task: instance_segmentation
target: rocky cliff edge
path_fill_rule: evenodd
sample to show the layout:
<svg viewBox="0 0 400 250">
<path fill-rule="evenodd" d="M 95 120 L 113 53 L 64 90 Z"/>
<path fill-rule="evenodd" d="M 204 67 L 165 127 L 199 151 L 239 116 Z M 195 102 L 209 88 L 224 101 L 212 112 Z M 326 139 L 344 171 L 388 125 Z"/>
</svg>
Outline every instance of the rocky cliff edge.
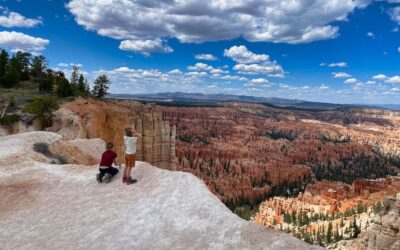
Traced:
<svg viewBox="0 0 400 250">
<path fill-rule="evenodd" d="M 49 132 L 31 132 L 2 137 L 0 144 L 0 238 L 2 249 L 163 249 L 319 249 L 284 233 L 267 229 L 243 220 L 232 213 L 210 192 L 202 181 L 190 174 L 159 169 L 143 162 L 138 162 L 132 174 L 139 180 L 136 184 L 129 186 L 121 184 L 119 174 L 110 184 L 98 184 L 95 180 L 96 166 L 78 165 L 78 161 L 89 162 L 101 153 L 94 149 L 104 147 L 104 142 L 100 140 L 63 141 L 60 135 Z M 63 145 L 62 157 L 56 152 L 62 152 L 55 145 Z M 77 164 L 70 164 L 71 159 Z"/>
</svg>

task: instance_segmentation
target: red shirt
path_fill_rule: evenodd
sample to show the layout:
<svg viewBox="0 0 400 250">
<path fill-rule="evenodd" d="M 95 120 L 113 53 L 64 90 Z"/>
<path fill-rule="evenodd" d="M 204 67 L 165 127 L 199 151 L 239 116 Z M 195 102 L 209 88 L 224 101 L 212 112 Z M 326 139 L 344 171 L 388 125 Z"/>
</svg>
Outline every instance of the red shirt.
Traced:
<svg viewBox="0 0 400 250">
<path fill-rule="evenodd" d="M 102 155 L 101 161 L 100 162 L 100 166 L 109 167 L 111 167 L 115 158 L 117 157 L 117 155 L 114 151 L 110 150 L 106 150 Z"/>
</svg>

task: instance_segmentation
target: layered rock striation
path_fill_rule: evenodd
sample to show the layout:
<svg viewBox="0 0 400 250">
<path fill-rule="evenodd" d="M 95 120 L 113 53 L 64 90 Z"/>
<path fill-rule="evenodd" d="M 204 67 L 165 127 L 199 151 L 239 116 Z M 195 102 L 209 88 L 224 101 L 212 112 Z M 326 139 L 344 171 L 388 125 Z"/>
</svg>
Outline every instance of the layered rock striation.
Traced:
<svg viewBox="0 0 400 250">
<path fill-rule="evenodd" d="M 78 99 L 72 102 L 65 103 L 55 114 L 53 126 L 47 130 L 61 134 L 65 139 L 88 138 L 100 138 L 108 142 L 113 142 L 118 155 L 120 156 L 119 161 L 123 163 L 124 147 L 123 137 L 124 135 L 124 129 L 129 126 L 135 128 L 142 136 L 137 145 L 137 156 L 139 160 L 145 161 L 163 168 L 170 169 L 175 169 L 175 140 L 176 132 L 175 127 L 162 120 L 161 112 L 157 109 L 155 105 L 143 105 L 137 102 L 131 101 L 102 101 Z"/>
</svg>

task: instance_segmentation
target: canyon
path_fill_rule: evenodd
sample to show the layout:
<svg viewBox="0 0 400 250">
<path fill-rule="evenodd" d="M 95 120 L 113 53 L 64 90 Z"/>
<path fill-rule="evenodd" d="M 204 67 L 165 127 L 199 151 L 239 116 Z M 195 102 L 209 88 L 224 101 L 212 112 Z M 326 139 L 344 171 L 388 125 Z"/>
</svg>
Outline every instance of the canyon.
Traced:
<svg viewBox="0 0 400 250">
<path fill-rule="evenodd" d="M 357 242 L 370 230 L 378 211 L 383 205 L 385 197 L 400 192 L 399 178 L 400 168 L 400 112 L 379 109 L 341 108 L 327 110 L 307 110 L 298 108 L 278 107 L 266 104 L 228 102 L 192 107 L 173 105 L 163 106 L 127 100 L 111 100 L 78 99 L 65 103 L 54 114 L 53 125 L 45 130 L 58 133 L 66 140 L 52 144 L 49 149 L 55 155 L 69 159 L 71 163 L 95 164 L 97 159 L 80 153 L 81 146 L 78 140 L 91 139 L 94 146 L 96 138 L 115 143 L 118 155 L 123 155 L 123 129 L 128 126 L 134 127 L 143 137 L 138 146 L 138 159 L 161 168 L 192 173 L 203 181 L 211 192 L 215 195 L 231 210 L 241 217 L 266 227 L 285 231 L 309 243 L 339 249 L 355 244 L 368 249 L 368 245 Z M 36 129 L 32 122 L 28 124 L 21 122 L 13 128 L 13 132 L 32 131 Z M 73 148 L 76 151 L 63 152 L 64 147 Z"/>
<path fill-rule="evenodd" d="M 285 231 L 311 244 L 340 249 L 343 242 L 353 241 L 366 232 L 374 222 L 377 209 L 381 207 L 386 195 L 394 195 L 400 191 L 400 177 L 396 177 L 400 170 L 400 112 L 375 109 L 341 108 L 333 110 L 309 110 L 277 107 L 270 105 L 227 102 L 218 107 L 160 107 L 164 119 L 177 127 L 177 170 L 190 172 L 203 179 L 213 193 L 217 195 L 229 208 L 242 217 L 267 227 Z M 368 249 L 367 245 L 356 249 Z M 297 217 L 297 221 L 293 222 L 293 217 Z"/>
<path fill-rule="evenodd" d="M 294 196 L 305 189 L 308 183 L 321 180 L 340 181 L 351 184 L 355 180 L 361 178 L 374 179 L 398 174 L 400 165 L 398 160 L 400 144 L 399 113 L 392 111 L 362 110 L 352 109 L 321 111 L 288 109 L 258 104 L 232 103 L 224 103 L 222 107 L 160 107 L 164 119 L 177 128 L 177 143 L 176 147 L 177 169 L 191 172 L 204 180 L 212 192 L 216 194 L 232 209 L 244 205 L 255 206 L 269 197 L 280 195 Z"/>
<path fill-rule="evenodd" d="M 387 177 L 374 180 L 360 179 L 353 182 L 352 185 L 340 182 L 335 182 L 321 181 L 308 185 L 304 193 L 300 193 L 297 197 L 292 198 L 280 197 L 274 197 L 264 202 L 260 205 L 259 210 L 252 220 L 256 223 L 271 228 L 280 229 L 292 234 L 312 244 L 316 244 L 325 246 L 335 249 L 348 249 L 350 242 L 374 229 L 380 218 L 375 217 L 385 210 L 388 197 L 400 194 L 400 176 L 387 176 Z M 393 233 L 388 235 L 393 239 L 387 239 L 386 246 L 391 246 L 398 237 L 395 228 Z M 376 249 L 373 247 L 368 248 L 368 244 L 363 245 L 358 242 L 358 249 Z M 397 227 L 400 227 L 400 221 L 396 219 L 389 221 Z M 388 249 L 391 247 L 383 248 L 379 246 L 377 249 Z"/>
</svg>

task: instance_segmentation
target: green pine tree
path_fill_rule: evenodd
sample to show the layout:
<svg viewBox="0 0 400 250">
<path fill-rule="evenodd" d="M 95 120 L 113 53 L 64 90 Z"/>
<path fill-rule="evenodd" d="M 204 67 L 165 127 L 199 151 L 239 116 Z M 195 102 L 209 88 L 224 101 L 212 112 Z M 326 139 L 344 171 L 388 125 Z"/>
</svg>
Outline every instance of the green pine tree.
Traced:
<svg viewBox="0 0 400 250">
<path fill-rule="evenodd" d="M 358 236 L 361 232 L 360 228 L 359 227 L 356 222 L 356 218 L 354 216 L 352 225 L 353 229 L 353 238 L 357 238 Z"/>
<path fill-rule="evenodd" d="M 94 82 L 94 84 L 92 94 L 95 97 L 100 99 L 105 97 L 108 93 L 109 86 L 111 83 L 107 75 L 103 74 L 103 75 L 98 76 Z"/>
<path fill-rule="evenodd" d="M 20 79 L 21 81 L 25 81 L 29 79 L 30 68 L 30 64 L 31 54 L 28 52 L 18 51 L 14 56 L 15 59 L 17 60 L 20 67 L 19 69 Z"/>
<path fill-rule="evenodd" d="M 40 92 L 51 93 L 53 92 L 54 84 L 54 77 L 51 71 L 51 69 L 46 76 L 46 77 L 40 80 L 39 86 L 39 90 Z"/>
<path fill-rule="evenodd" d="M 7 66 L 9 62 L 9 54 L 3 49 L 2 51 L 1 49 L 0 58 L 0 78 L 1 80 L 4 76 L 6 72 Z"/>
<path fill-rule="evenodd" d="M 66 78 L 62 77 L 57 80 L 57 95 L 60 97 L 66 97 L 73 96 L 73 91 L 71 86 L 69 82 Z"/>
<path fill-rule="evenodd" d="M 87 82 L 86 80 L 82 74 L 80 74 L 78 82 L 77 89 L 78 95 L 79 95 L 83 97 L 87 97 L 89 94 L 88 88 L 90 88 L 87 86 Z"/>
<path fill-rule="evenodd" d="M 332 222 L 329 222 L 326 236 L 326 240 L 328 244 L 332 242 L 332 238 L 333 234 L 332 229 L 333 229 Z"/>
<path fill-rule="evenodd" d="M 16 57 L 14 55 L 10 60 L 6 68 L 6 70 L 3 78 L 2 85 L 9 88 L 13 87 L 18 83 L 21 81 L 22 75 L 22 67 L 20 63 Z"/>
<path fill-rule="evenodd" d="M 47 59 L 42 55 L 37 56 L 33 57 L 31 65 L 31 72 L 33 76 L 38 77 L 42 77 L 44 74 L 45 70 L 47 66 Z"/>
</svg>

